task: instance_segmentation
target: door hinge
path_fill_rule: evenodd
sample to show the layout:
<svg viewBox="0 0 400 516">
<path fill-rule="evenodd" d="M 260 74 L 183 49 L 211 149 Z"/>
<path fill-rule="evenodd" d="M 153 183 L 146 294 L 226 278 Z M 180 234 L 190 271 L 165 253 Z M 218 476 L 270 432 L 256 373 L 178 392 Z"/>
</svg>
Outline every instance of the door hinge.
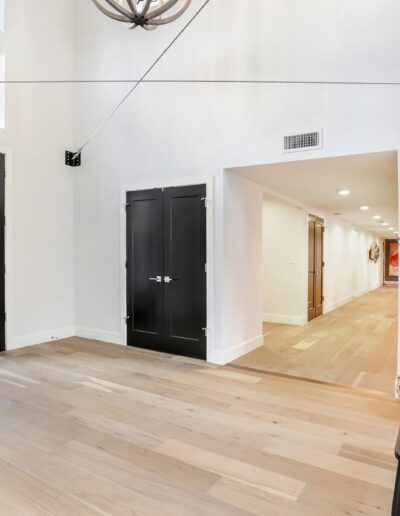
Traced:
<svg viewBox="0 0 400 516">
<path fill-rule="evenodd" d="M 202 330 L 205 334 L 206 338 L 208 334 L 208 331 L 211 329 L 207 327 L 203 327 L 205 328 L 202 328 Z"/>
<path fill-rule="evenodd" d="M 200 200 L 204 202 L 204 206 L 207 207 L 207 204 L 210 202 L 208 198 L 206 197 L 202 197 L 204 198 L 200 198 L 202 199 Z"/>
<path fill-rule="evenodd" d="M 125 317 L 125 323 L 128 324 L 130 322 L 131 318 L 129 315 Z"/>
<path fill-rule="evenodd" d="M 205 271 L 207 274 L 207 263 L 205 263 Z"/>
<path fill-rule="evenodd" d="M 125 268 L 128 269 L 128 260 L 126 260 L 125 263 Z"/>
<path fill-rule="evenodd" d="M 127 211 L 130 206 L 131 208 L 131 203 L 127 203 L 122 205 L 125 207 L 125 211 Z"/>
</svg>

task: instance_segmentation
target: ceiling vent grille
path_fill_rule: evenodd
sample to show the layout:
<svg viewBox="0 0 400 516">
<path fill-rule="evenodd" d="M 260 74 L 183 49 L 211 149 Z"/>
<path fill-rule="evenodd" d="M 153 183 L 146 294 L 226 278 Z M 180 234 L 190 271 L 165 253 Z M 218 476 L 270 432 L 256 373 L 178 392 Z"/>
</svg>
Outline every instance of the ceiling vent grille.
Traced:
<svg viewBox="0 0 400 516">
<path fill-rule="evenodd" d="M 314 132 L 285 136 L 284 137 L 284 152 L 296 152 L 300 151 L 318 149 L 322 147 L 322 131 L 314 131 Z"/>
</svg>

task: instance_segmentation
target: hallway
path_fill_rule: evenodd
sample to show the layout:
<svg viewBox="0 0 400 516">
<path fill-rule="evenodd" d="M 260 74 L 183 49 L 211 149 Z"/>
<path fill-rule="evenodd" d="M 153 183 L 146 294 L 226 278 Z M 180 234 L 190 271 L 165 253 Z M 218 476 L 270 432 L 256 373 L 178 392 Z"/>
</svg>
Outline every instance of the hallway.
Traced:
<svg viewBox="0 0 400 516">
<path fill-rule="evenodd" d="M 397 348 L 396 344 L 397 326 L 397 289 L 393 287 L 383 287 L 354 300 L 346 305 L 303 326 L 299 326 L 265 323 L 264 328 L 265 337 L 263 346 L 233 362 L 232 365 L 263 371 L 278 373 L 325 382 L 355 386 L 389 393 L 393 393 L 396 370 Z"/>
</svg>

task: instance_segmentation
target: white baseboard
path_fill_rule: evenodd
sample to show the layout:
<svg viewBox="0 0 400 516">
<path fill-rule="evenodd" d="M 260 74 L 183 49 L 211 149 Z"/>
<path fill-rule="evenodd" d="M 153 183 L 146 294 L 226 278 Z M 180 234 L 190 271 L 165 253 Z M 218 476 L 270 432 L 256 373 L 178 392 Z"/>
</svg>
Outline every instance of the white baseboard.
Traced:
<svg viewBox="0 0 400 516">
<path fill-rule="evenodd" d="M 209 362 L 218 365 L 225 365 L 235 360 L 259 347 L 263 345 L 264 339 L 263 334 L 257 337 L 248 341 L 242 343 L 228 350 L 224 351 L 213 351 L 207 355 L 207 360 Z"/>
<path fill-rule="evenodd" d="M 383 286 L 383 282 L 381 280 L 380 282 L 368 288 L 355 293 L 354 295 L 351 295 L 341 299 L 333 303 L 327 304 L 324 307 L 324 314 L 331 312 L 350 302 L 355 298 L 357 298 L 367 294 Z"/>
<path fill-rule="evenodd" d="M 354 295 L 351 295 L 329 304 L 325 304 L 324 307 L 324 314 L 330 313 L 331 312 L 343 306 L 348 303 L 354 299 Z"/>
<path fill-rule="evenodd" d="M 294 325 L 301 326 L 307 323 L 307 316 L 291 316 L 280 314 L 263 313 L 263 321 L 265 322 L 281 324 Z"/>
<path fill-rule="evenodd" d="M 360 297 L 367 294 L 372 291 L 377 289 L 383 286 L 383 281 L 380 281 L 380 282 L 374 285 L 373 286 L 363 290 L 356 293 L 355 297 Z"/>
<path fill-rule="evenodd" d="M 81 327 L 75 327 L 75 336 L 88 339 L 101 341 L 104 342 L 121 345 L 127 344 L 123 341 L 123 337 L 120 333 L 116 333 L 105 331 L 93 329 Z"/>
<path fill-rule="evenodd" d="M 33 334 L 30 334 L 22 336 L 11 337 L 10 339 L 7 339 L 7 351 L 18 349 L 43 343 L 71 337 L 75 335 L 75 327 L 66 328 L 49 330 Z"/>
</svg>

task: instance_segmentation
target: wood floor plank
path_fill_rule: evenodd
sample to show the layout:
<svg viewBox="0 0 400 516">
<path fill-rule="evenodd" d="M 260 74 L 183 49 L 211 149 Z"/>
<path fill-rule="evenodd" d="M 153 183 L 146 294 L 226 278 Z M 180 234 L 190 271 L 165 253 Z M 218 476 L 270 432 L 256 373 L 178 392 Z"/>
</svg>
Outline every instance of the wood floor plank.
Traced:
<svg viewBox="0 0 400 516">
<path fill-rule="evenodd" d="M 295 501 L 297 500 L 305 486 L 304 483 L 251 465 L 222 455 L 182 443 L 174 440 L 170 440 L 156 448 L 158 452 L 185 462 L 207 470 L 212 471 L 222 476 L 280 497 Z"/>
</svg>

